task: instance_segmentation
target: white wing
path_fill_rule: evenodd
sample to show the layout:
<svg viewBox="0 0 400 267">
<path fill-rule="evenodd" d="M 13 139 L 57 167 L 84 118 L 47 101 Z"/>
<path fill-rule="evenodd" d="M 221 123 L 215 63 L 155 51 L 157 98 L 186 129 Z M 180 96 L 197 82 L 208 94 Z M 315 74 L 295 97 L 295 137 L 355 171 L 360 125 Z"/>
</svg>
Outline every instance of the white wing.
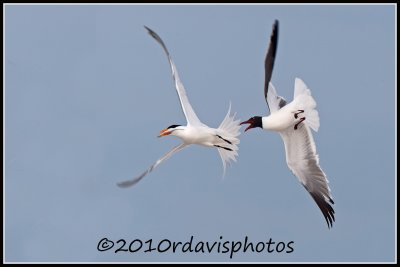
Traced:
<svg viewBox="0 0 400 267">
<path fill-rule="evenodd" d="M 182 109 L 187 121 L 188 126 L 189 125 L 196 126 L 205 126 L 199 119 L 193 109 L 189 101 L 184 87 L 179 77 L 177 69 L 164 43 L 157 33 L 145 26 L 144 26 L 148 31 L 149 33 L 163 48 L 168 57 L 169 62 L 171 67 L 173 78 L 175 82 L 175 86 L 179 97 L 180 99 Z"/>
<path fill-rule="evenodd" d="M 300 124 L 300 127 L 296 131 L 291 127 L 280 133 L 285 145 L 287 163 L 289 168 L 298 178 L 303 185 L 310 194 L 322 212 L 328 224 L 328 227 L 331 227 L 334 220 L 334 211 L 330 203 L 334 205 L 330 191 L 327 178 L 319 165 L 319 158 L 316 152 L 315 144 L 309 127 L 305 124 Z"/>
<path fill-rule="evenodd" d="M 286 100 L 282 97 L 277 95 L 275 88 L 271 82 L 269 84 L 268 90 L 268 94 L 266 95 L 267 101 L 270 111 L 271 114 L 277 111 L 287 104 Z"/>
<path fill-rule="evenodd" d="M 182 144 L 175 146 L 172 150 L 167 153 L 162 157 L 159 159 L 144 172 L 140 175 L 139 176 L 129 180 L 118 183 L 117 184 L 118 186 L 122 188 L 126 188 L 134 185 L 137 183 L 148 174 L 152 171 L 162 162 L 170 157 L 177 152 L 181 150 L 187 146 L 189 146 L 183 143 Z"/>
</svg>

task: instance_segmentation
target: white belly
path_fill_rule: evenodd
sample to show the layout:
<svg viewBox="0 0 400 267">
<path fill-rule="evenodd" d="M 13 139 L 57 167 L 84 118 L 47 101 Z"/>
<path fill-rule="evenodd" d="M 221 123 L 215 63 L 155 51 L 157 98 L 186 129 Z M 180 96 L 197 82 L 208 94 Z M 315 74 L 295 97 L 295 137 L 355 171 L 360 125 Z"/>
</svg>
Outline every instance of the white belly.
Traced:
<svg viewBox="0 0 400 267">
<path fill-rule="evenodd" d="M 263 128 L 267 130 L 279 131 L 283 131 L 289 127 L 291 127 L 296 123 L 296 119 L 294 118 L 294 114 L 292 110 L 291 106 L 288 105 L 273 113 L 269 116 L 265 117 L 262 118 Z"/>
<path fill-rule="evenodd" d="M 182 139 L 184 143 L 189 144 L 197 144 L 207 146 L 213 146 L 217 138 L 216 136 L 215 129 L 210 128 L 198 127 L 190 127 L 184 130 L 178 135 L 177 136 Z"/>
</svg>

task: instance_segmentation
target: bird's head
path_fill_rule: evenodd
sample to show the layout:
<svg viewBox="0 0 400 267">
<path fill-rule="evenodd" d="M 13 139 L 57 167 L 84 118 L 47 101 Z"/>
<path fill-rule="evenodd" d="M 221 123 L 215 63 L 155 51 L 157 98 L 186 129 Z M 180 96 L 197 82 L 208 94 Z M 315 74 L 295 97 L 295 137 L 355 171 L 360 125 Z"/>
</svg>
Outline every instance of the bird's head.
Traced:
<svg viewBox="0 0 400 267">
<path fill-rule="evenodd" d="M 241 122 L 240 125 L 246 124 L 250 124 L 249 125 L 245 130 L 246 131 L 252 128 L 254 128 L 258 127 L 262 128 L 262 117 L 258 116 L 253 116 L 255 117 L 252 117 L 246 121 Z"/>
<path fill-rule="evenodd" d="M 179 125 L 174 125 L 176 124 L 172 125 L 160 131 L 160 135 L 157 137 L 161 137 L 166 136 L 171 134 L 174 135 L 174 131 L 175 132 L 179 130 L 183 130 L 183 126 Z"/>
</svg>

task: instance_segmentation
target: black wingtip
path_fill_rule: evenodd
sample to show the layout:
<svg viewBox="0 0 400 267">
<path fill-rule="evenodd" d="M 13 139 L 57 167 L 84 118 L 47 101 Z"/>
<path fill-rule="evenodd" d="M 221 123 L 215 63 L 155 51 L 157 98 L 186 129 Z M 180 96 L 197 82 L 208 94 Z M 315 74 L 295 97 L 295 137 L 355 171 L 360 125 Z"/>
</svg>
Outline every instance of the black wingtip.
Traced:
<svg viewBox="0 0 400 267">
<path fill-rule="evenodd" d="M 274 30 L 276 28 L 278 28 L 279 24 L 279 20 L 275 19 L 274 22 L 273 26 Z"/>
<path fill-rule="evenodd" d="M 335 212 L 333 208 L 329 203 L 329 201 L 330 203 L 334 204 L 332 199 L 330 197 L 328 203 L 323 196 L 312 192 L 310 192 L 310 194 L 320 209 L 327 223 L 329 229 L 332 228 L 333 224 L 334 221 L 335 223 L 335 218 L 334 214 Z"/>
<path fill-rule="evenodd" d="M 148 31 L 149 35 L 150 35 L 157 40 L 157 41 L 162 42 L 162 41 L 158 34 L 154 31 L 148 27 L 144 25 L 144 28 Z"/>
<path fill-rule="evenodd" d="M 275 43 L 277 47 L 278 37 L 279 25 L 279 21 L 277 20 L 275 20 L 273 26 L 273 28 L 271 36 L 271 41 Z"/>
<path fill-rule="evenodd" d="M 275 60 L 277 52 L 278 38 L 278 31 L 279 31 L 278 27 L 279 23 L 278 20 L 275 20 L 273 25 L 272 32 L 270 36 L 268 50 L 266 54 L 264 65 L 265 69 L 264 93 L 264 94 L 266 102 L 267 100 L 267 105 L 269 105 L 267 99 L 269 83 L 270 83 L 272 76 L 274 65 Z"/>
<path fill-rule="evenodd" d="M 153 33 L 156 33 L 154 31 L 145 25 L 144 24 L 144 28 L 148 31 L 149 34 L 153 35 Z"/>
</svg>

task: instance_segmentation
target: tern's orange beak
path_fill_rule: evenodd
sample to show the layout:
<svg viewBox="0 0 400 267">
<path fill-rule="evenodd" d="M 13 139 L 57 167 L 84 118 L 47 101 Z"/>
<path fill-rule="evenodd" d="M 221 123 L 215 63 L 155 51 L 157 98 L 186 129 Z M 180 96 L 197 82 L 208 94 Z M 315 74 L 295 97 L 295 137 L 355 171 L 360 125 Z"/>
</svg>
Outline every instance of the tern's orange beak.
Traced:
<svg viewBox="0 0 400 267">
<path fill-rule="evenodd" d="M 164 129 L 160 131 L 160 135 L 157 137 L 161 137 L 166 136 L 170 134 L 171 134 L 172 130 L 171 132 L 170 129 L 166 128 L 167 129 Z"/>
</svg>

